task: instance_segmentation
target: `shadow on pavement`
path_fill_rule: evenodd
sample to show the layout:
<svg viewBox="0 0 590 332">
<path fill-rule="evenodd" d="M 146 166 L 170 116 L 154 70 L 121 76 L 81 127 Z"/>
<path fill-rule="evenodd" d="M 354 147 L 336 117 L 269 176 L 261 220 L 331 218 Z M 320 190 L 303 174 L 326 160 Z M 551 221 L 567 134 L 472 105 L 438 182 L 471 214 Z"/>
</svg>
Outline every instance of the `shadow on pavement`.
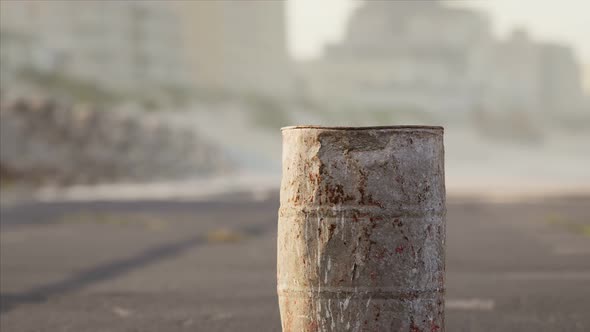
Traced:
<svg viewBox="0 0 590 332">
<path fill-rule="evenodd" d="M 44 301 L 53 296 L 81 289 L 91 284 L 111 279 L 119 276 L 134 270 L 180 254 L 190 248 L 205 244 L 206 238 L 201 235 L 197 235 L 182 241 L 163 245 L 149 249 L 135 256 L 128 258 L 100 265 L 81 272 L 63 280 L 36 287 L 24 292 L 16 293 L 0 294 L 0 312 L 5 312 L 10 310 L 19 304 Z"/>
<path fill-rule="evenodd" d="M 29 303 L 43 302 L 52 296 L 58 295 L 79 290 L 92 284 L 115 278 L 134 270 L 177 256 L 190 249 L 207 243 L 207 239 L 206 235 L 197 235 L 179 242 L 170 243 L 158 246 L 144 251 L 135 256 L 129 258 L 118 260 L 88 269 L 63 280 L 36 287 L 24 292 L 0 294 L 0 312 L 7 312 L 19 305 Z M 259 235 L 272 228 L 272 224 L 266 225 L 250 225 L 237 229 L 241 233 L 252 236 Z"/>
</svg>

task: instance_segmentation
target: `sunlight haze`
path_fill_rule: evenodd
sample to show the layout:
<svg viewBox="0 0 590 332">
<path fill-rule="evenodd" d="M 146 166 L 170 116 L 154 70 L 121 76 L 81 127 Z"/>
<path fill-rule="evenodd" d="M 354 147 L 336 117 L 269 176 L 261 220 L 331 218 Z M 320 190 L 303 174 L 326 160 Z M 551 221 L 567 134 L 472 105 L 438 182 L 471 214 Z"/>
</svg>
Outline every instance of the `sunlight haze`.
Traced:
<svg viewBox="0 0 590 332">
<path fill-rule="evenodd" d="M 498 37 L 503 37 L 515 27 L 524 26 L 534 38 L 540 40 L 564 42 L 570 44 L 575 48 L 580 60 L 590 65 L 590 21 L 587 16 L 590 11 L 590 1 L 580 0 L 548 1 L 522 0 L 518 1 L 504 0 L 485 1 L 481 0 L 455 0 L 447 2 L 455 6 L 471 7 L 487 11 L 492 19 L 494 31 Z M 323 0 L 319 2 L 315 0 L 288 0 L 287 12 L 289 21 L 289 46 L 291 54 L 297 59 L 310 59 L 320 55 L 323 45 L 327 42 L 339 40 L 343 35 L 348 17 L 362 1 L 356 0 Z"/>
</svg>

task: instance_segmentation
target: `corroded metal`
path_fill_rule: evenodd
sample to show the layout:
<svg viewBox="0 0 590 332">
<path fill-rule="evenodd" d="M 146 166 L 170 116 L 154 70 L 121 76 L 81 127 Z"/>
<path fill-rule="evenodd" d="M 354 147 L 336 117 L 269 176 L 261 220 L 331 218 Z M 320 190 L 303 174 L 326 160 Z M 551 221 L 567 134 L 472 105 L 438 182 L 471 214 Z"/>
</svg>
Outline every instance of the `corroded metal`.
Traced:
<svg viewBox="0 0 590 332">
<path fill-rule="evenodd" d="M 444 332 L 444 281 L 445 201 L 443 127 L 409 126 L 355 128 L 299 126 L 283 128 L 283 169 L 278 228 L 278 291 L 283 331 L 379 331 Z"/>
</svg>

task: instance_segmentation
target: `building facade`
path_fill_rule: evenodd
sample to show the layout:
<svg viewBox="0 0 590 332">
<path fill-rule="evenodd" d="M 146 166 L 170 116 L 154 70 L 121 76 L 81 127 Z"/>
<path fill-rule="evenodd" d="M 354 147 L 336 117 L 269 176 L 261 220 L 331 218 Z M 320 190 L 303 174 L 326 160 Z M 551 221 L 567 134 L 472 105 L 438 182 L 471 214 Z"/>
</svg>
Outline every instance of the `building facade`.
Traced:
<svg viewBox="0 0 590 332">
<path fill-rule="evenodd" d="M 486 109 L 491 111 L 498 110 L 538 113 L 543 112 L 554 114 L 569 112 L 576 112 L 584 102 L 583 81 L 581 67 L 570 47 L 554 43 L 539 42 L 532 40 L 524 29 L 515 29 L 507 40 L 497 41 L 493 49 L 491 65 L 486 77 L 485 99 L 483 103 Z"/>
<path fill-rule="evenodd" d="M 57 73 L 69 77 L 95 83 L 112 90 L 143 92 L 158 86 L 175 86 L 242 95 L 282 96 L 288 94 L 290 76 L 286 42 L 284 1 L 146 1 L 138 0 L 116 1 L 90 0 L 79 1 L 65 0 L 30 0 L 26 1 L 2 0 L 0 27 L 2 35 L 0 58 L 4 70 L 25 68 L 46 73 Z"/>
<path fill-rule="evenodd" d="M 215 92 L 225 92 L 238 95 L 259 95 L 285 97 L 290 94 L 292 80 L 289 56 L 287 50 L 285 1 L 247 0 L 228 1 L 215 0 L 213 1 L 185 1 L 178 3 L 182 17 L 184 37 L 191 70 L 198 88 Z"/>
<path fill-rule="evenodd" d="M 449 7 L 439 1 L 365 1 L 351 17 L 345 37 L 342 41 L 326 47 L 323 57 L 300 66 L 300 74 L 305 94 L 315 101 L 340 107 L 369 108 L 394 110 L 419 110 L 429 112 L 440 112 L 449 115 L 473 111 L 499 112 L 504 111 L 531 112 L 574 109 L 582 103 L 583 97 L 580 68 L 571 49 L 565 46 L 533 41 L 523 29 L 517 29 L 507 40 L 497 40 L 492 36 L 489 18 L 476 11 Z"/>
<path fill-rule="evenodd" d="M 491 46 L 491 37 L 487 18 L 471 11 L 447 8 L 437 2 L 425 1 L 404 2 L 400 1 L 366 1 L 351 18 L 345 39 L 341 42 L 327 47 L 323 58 L 304 66 L 303 77 L 312 98 L 332 102 L 381 108 L 416 109 L 429 111 L 440 110 L 459 112 L 472 108 L 481 92 L 483 82 L 481 72 L 485 70 L 488 60 L 487 51 Z"/>
<path fill-rule="evenodd" d="M 115 90 L 137 91 L 155 83 L 167 85 L 186 85 L 189 79 L 183 64 L 182 52 L 176 52 L 181 49 L 182 41 L 177 33 L 179 29 L 175 11 L 163 2 L 153 1 L 100 1 L 96 0 L 74 1 L 63 0 L 41 1 L 2 1 L 2 32 L 15 38 L 1 45 L 8 50 L 2 56 L 3 64 L 10 67 L 23 67 L 47 73 L 59 73 L 68 77 L 97 83 Z"/>
</svg>

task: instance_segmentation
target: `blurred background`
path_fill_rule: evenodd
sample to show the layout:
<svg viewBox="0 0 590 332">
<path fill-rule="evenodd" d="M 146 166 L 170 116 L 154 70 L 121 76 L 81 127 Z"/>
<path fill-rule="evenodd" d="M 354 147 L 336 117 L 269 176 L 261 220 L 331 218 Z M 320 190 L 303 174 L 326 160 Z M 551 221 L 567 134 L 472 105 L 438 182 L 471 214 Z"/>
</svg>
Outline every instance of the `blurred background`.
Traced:
<svg viewBox="0 0 590 332">
<path fill-rule="evenodd" d="M 548 1 L 470 0 L 461 1 L 263 0 L 130 0 L 126 1 L 0 0 L 0 101 L 1 325 L 8 331 L 72 331 L 279 330 L 275 294 L 275 242 L 281 155 L 280 127 L 297 124 L 361 126 L 408 124 L 444 125 L 445 133 L 447 188 L 449 199 L 447 320 L 451 331 L 590 331 L 590 259 L 590 24 L 586 16 L 590 6 L 583 0 Z"/>
</svg>

